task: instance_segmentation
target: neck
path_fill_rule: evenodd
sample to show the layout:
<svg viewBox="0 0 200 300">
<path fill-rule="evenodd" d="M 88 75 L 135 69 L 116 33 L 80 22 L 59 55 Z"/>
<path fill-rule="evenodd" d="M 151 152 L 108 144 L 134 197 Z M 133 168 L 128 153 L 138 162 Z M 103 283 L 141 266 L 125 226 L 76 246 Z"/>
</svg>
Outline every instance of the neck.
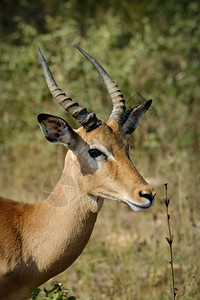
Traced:
<svg viewBox="0 0 200 300">
<path fill-rule="evenodd" d="M 47 200 L 34 206 L 32 213 L 26 218 L 28 227 L 37 229 L 28 236 L 28 243 L 31 248 L 30 250 L 37 274 L 38 282 L 40 284 L 59 273 L 63 271 L 72 264 L 81 253 L 85 247 L 90 237 L 96 220 L 99 209 L 96 199 L 94 199 L 81 190 L 81 184 L 78 184 L 77 173 L 73 173 L 74 169 L 74 161 L 73 164 L 73 169 L 69 167 L 71 163 L 69 157 L 69 162 L 66 158 L 66 166 L 60 180 L 52 192 Z M 28 257 L 24 259 L 29 260 L 30 252 Z M 37 226 L 33 224 L 37 220 Z M 25 245 L 24 249 L 27 249 L 27 245 Z M 71 171 L 66 171 L 66 169 Z"/>
</svg>

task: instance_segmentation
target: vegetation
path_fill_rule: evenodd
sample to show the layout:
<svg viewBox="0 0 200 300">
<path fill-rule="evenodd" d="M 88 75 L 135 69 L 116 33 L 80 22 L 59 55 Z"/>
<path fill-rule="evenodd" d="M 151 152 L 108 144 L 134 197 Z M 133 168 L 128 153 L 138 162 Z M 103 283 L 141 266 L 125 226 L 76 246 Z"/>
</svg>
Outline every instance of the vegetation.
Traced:
<svg viewBox="0 0 200 300">
<path fill-rule="evenodd" d="M 173 251 L 172 245 L 173 243 L 173 235 L 171 231 L 170 220 L 169 206 L 170 200 L 168 197 L 167 192 L 167 184 L 165 184 L 165 195 L 166 193 L 164 200 L 163 200 L 166 207 L 167 223 L 168 225 L 169 237 L 166 237 L 166 239 L 169 245 L 170 251 L 170 260 L 169 262 L 171 267 L 172 279 L 173 297 L 174 300 L 175 300 L 177 292 L 178 289 L 175 286 L 175 279 L 174 268 Z"/>
<path fill-rule="evenodd" d="M 45 289 L 47 288 L 40 289 L 42 288 L 38 288 L 33 292 L 31 297 L 30 300 L 34 300 L 38 299 L 42 300 L 75 300 L 77 299 L 73 296 L 69 296 L 68 298 L 68 294 L 70 293 L 70 289 L 66 287 L 61 284 L 54 284 L 54 287 L 50 290 Z M 41 296 L 41 291 L 42 292 L 44 292 L 44 296 Z M 39 294 L 40 296 L 39 298 L 38 298 Z"/>
<path fill-rule="evenodd" d="M 30 2 L 25 0 L 3 0 L 0 4 L 0 53 L 1 91 L 0 114 L 0 155 L 1 159 L 0 178 L 1 195 L 11 198 L 31 202 L 37 202 L 47 197 L 61 174 L 65 149 L 46 142 L 39 129 L 36 118 L 39 113 L 46 112 L 65 117 L 74 128 L 78 125 L 54 103 L 44 80 L 35 45 L 39 45 L 45 56 L 57 81 L 68 94 L 90 110 L 96 112 L 99 118 L 107 118 L 111 109 L 109 96 L 97 73 L 72 45 L 72 41 L 79 45 L 97 59 L 120 86 L 129 107 L 142 101 L 141 97 L 153 99 L 152 108 L 144 117 L 130 142 L 132 146 L 132 159 L 140 171 L 155 187 L 157 194 L 156 203 L 150 212 L 135 215 L 128 207 L 115 203 L 106 202 L 100 214 L 90 242 L 78 260 L 68 270 L 46 284 L 46 288 L 51 289 L 55 282 L 62 282 L 73 288 L 73 293 L 79 299 L 105 299 L 126 300 L 171 299 L 170 267 L 165 238 L 166 234 L 165 208 L 161 200 L 163 192 L 163 183 L 169 182 L 170 205 L 173 216 L 171 220 L 174 235 L 173 252 L 175 259 L 174 268 L 176 275 L 177 299 L 191 300 L 200 298 L 200 267 L 198 259 L 200 247 L 199 188 L 199 143 L 200 47 L 200 5 L 198 0 L 161 1 L 156 0 L 146 1 L 109 0 L 105 1 L 79 0 L 46 0 Z"/>
</svg>

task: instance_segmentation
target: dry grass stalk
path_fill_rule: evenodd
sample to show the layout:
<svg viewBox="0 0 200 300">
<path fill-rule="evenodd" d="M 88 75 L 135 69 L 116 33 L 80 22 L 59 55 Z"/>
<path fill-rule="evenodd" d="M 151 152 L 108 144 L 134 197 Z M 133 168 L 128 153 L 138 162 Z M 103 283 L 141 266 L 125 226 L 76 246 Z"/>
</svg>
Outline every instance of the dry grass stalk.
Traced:
<svg viewBox="0 0 200 300">
<path fill-rule="evenodd" d="M 169 235 L 169 237 L 166 237 L 166 239 L 169 245 L 170 249 L 170 260 L 169 262 L 171 266 L 172 280 L 173 295 L 173 299 L 175 299 L 177 294 L 177 290 L 178 290 L 175 286 L 175 278 L 174 274 L 173 259 L 173 251 L 172 246 L 173 240 L 173 236 L 171 232 L 170 221 L 170 216 L 168 208 L 169 207 L 170 199 L 168 198 L 167 191 L 167 184 L 168 183 L 164 184 L 165 188 L 165 194 L 164 203 L 166 207 L 167 220 Z"/>
</svg>

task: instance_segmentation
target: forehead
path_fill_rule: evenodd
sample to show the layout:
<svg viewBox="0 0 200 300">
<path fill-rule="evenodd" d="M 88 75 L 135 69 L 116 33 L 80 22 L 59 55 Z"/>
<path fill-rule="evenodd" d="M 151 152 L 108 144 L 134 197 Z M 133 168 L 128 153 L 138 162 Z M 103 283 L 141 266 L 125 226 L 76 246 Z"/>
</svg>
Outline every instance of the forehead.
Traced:
<svg viewBox="0 0 200 300">
<path fill-rule="evenodd" d="M 79 133 L 84 140 L 90 145 L 94 144 L 99 144 L 105 146 L 109 151 L 109 149 L 113 149 L 115 146 L 124 148 L 128 145 L 123 131 L 121 127 L 118 123 L 117 121 L 108 121 L 107 123 L 103 122 L 102 123 L 99 127 L 90 132 L 86 132 L 82 127 Z"/>
</svg>

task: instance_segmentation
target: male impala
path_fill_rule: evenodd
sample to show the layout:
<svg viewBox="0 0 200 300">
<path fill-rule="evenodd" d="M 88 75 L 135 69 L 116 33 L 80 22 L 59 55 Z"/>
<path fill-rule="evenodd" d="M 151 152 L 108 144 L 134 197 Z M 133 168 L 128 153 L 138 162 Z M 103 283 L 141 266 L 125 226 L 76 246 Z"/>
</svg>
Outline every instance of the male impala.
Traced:
<svg viewBox="0 0 200 300">
<path fill-rule="evenodd" d="M 46 201 L 34 205 L 18 202 L 0 197 L 0 299 L 5 300 L 17 300 L 27 299 L 33 290 L 52 277 L 68 268 L 82 252 L 90 237 L 98 214 L 102 206 L 104 199 L 119 201 L 127 204 L 135 211 L 143 211 L 149 208 L 154 202 L 155 193 L 151 187 L 138 172 L 132 163 L 129 156 L 129 147 L 126 137 L 134 131 L 141 117 L 151 105 L 151 100 L 126 111 L 124 98 L 118 87 L 98 62 L 77 46 L 75 47 L 91 62 L 103 79 L 113 102 L 113 110 L 108 121 L 99 120 L 94 113 L 89 113 L 86 109 L 81 107 L 64 93 L 57 85 L 39 48 L 38 50 L 46 81 L 50 91 L 59 104 L 75 118 L 82 125 L 78 130 L 74 130 L 61 118 L 47 114 L 39 114 L 38 119 L 42 130 L 47 140 L 54 143 L 61 143 L 69 149 L 66 156 L 64 169 L 60 180 Z"/>
</svg>

